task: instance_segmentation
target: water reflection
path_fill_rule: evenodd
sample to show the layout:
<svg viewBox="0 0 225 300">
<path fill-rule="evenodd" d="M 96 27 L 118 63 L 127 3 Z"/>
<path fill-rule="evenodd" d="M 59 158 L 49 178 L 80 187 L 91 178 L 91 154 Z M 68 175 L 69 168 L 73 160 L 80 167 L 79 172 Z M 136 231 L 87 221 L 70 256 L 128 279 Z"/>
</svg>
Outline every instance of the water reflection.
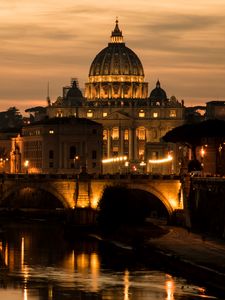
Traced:
<svg viewBox="0 0 225 300">
<path fill-rule="evenodd" d="M 157 299 L 168 300 L 185 300 L 196 299 L 202 295 L 206 296 L 204 288 L 194 286 L 188 283 L 183 279 L 179 278 L 175 278 L 168 274 L 155 270 L 147 269 L 134 257 L 129 253 L 117 255 L 116 250 L 108 251 L 107 248 L 101 248 L 96 240 L 84 239 L 79 236 L 73 244 L 67 242 L 64 237 L 63 230 L 55 225 L 51 227 L 39 224 L 33 225 L 17 225 L 7 226 L 5 235 L 0 239 L 0 249 L 7 269 L 0 271 L 0 299 L 9 300 L 61 300 L 65 299 L 69 300 L 80 299 L 84 300 L 88 299 L 101 300 L 153 300 Z M 125 266 L 128 257 L 130 257 L 130 262 Z"/>
<path fill-rule="evenodd" d="M 129 300 L 129 284 L 130 286 L 129 277 L 129 271 L 127 270 L 125 270 L 124 277 L 124 300 Z"/>
<path fill-rule="evenodd" d="M 168 279 L 167 278 L 165 286 L 167 295 L 166 300 L 174 300 L 174 289 L 175 291 L 174 281 L 171 276 L 167 275 Z"/>
</svg>

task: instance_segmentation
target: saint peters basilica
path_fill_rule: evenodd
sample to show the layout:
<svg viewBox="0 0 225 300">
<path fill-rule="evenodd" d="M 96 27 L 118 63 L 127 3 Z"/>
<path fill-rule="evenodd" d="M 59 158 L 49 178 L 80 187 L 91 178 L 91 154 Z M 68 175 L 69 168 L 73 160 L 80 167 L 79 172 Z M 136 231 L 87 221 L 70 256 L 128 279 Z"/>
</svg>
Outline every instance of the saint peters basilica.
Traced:
<svg viewBox="0 0 225 300">
<path fill-rule="evenodd" d="M 174 163 L 164 164 L 164 170 L 156 164 L 148 164 L 149 159 L 153 161 L 177 155 L 177 150 L 171 145 L 165 144 L 161 141 L 161 137 L 169 130 L 184 123 L 184 106 L 183 101 L 179 102 L 174 96 L 168 97 L 166 92 L 163 89 L 159 80 L 157 80 L 155 88 L 150 92 L 148 90 L 148 84 L 145 80 L 144 68 L 137 54 L 125 45 L 122 33 L 116 20 L 115 28 L 112 32 L 110 41 L 107 46 L 96 55 L 91 65 L 88 77 L 88 81 L 85 85 L 84 96 L 79 88 L 77 80 L 72 79 L 70 86 L 63 87 L 62 96 L 58 98 L 55 102 L 48 101 L 47 113 L 50 118 L 57 117 L 69 117 L 74 116 L 78 118 L 87 118 L 102 124 L 103 126 L 103 147 L 102 151 L 104 172 L 110 171 L 109 163 L 118 161 L 118 165 L 116 168 L 138 171 L 144 170 L 148 172 L 156 171 L 166 173 L 174 172 L 178 167 L 178 159 L 174 160 Z M 123 160 L 127 160 L 125 164 Z"/>
</svg>

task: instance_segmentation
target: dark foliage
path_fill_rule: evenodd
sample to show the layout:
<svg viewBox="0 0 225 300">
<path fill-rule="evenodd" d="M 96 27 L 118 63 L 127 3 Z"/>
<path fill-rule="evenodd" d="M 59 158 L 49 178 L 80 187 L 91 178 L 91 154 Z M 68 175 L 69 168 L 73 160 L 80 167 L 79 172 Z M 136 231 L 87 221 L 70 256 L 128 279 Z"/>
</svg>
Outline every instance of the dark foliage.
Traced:
<svg viewBox="0 0 225 300">
<path fill-rule="evenodd" d="M 201 163 L 197 160 L 191 160 L 188 165 L 188 172 L 197 171 L 201 171 L 202 169 Z"/>
<path fill-rule="evenodd" d="M 192 150 L 193 159 L 196 160 L 196 147 L 202 145 L 202 139 L 205 138 L 216 138 L 220 140 L 225 140 L 225 121 L 214 119 L 216 120 L 207 120 L 202 122 L 191 124 L 185 124 L 181 126 L 175 128 L 166 133 L 166 134 L 163 138 L 164 142 L 180 143 L 184 144 L 190 147 Z"/>
<path fill-rule="evenodd" d="M 173 143 L 181 142 L 186 143 L 191 145 L 195 144 L 196 145 L 201 145 L 201 138 L 214 137 L 225 137 L 225 121 L 219 120 L 208 120 L 202 122 L 191 124 L 185 124 L 181 126 L 179 126 L 167 132 L 163 139 L 166 142 L 175 142 Z"/>
</svg>

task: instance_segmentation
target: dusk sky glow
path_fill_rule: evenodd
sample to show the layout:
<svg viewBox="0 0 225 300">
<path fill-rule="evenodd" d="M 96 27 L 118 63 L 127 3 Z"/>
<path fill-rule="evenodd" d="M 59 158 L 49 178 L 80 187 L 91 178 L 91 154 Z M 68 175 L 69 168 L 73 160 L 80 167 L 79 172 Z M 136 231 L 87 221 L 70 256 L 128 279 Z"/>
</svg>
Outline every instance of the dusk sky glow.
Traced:
<svg viewBox="0 0 225 300">
<path fill-rule="evenodd" d="M 0 0 L 0 14 L 1 18 L 0 29 L 0 111 L 4 110 L 11 106 L 17 106 L 23 114 L 23 109 L 38 105 L 46 106 L 47 81 L 50 83 L 50 96 L 52 101 L 62 94 L 62 86 L 69 84 L 71 76 L 78 78 L 80 87 L 84 88 L 84 83 L 88 81 L 88 75 L 90 64 L 99 51 L 107 46 L 117 17 L 127 46 L 137 54 L 142 62 L 145 73 L 145 79 L 149 84 L 149 92 L 153 89 L 158 78 L 169 96 L 175 95 L 179 100 L 183 99 L 186 106 L 202 104 L 211 100 L 225 100 L 225 0 L 176 0 L 172 1 L 164 0 L 119 0 L 107 0 L 103 2 L 87 0 L 63 0 Z"/>
</svg>

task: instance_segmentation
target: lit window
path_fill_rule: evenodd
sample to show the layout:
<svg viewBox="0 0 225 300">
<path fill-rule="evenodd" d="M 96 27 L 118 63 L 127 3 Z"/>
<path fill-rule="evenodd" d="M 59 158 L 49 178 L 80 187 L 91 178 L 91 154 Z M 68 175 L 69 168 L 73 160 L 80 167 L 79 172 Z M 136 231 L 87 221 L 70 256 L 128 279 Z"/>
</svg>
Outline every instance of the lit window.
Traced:
<svg viewBox="0 0 225 300">
<path fill-rule="evenodd" d="M 144 156 L 144 149 L 140 148 L 139 149 L 138 153 L 139 151 L 138 155 L 139 153 L 139 158 L 143 158 Z"/>
<path fill-rule="evenodd" d="M 151 157 L 153 159 L 158 159 L 158 152 L 156 151 L 154 151 L 150 154 L 152 154 Z"/>
<path fill-rule="evenodd" d="M 146 131 L 144 127 L 141 127 L 137 129 L 137 138 L 140 140 L 145 140 L 146 138 Z"/>
<path fill-rule="evenodd" d="M 56 115 L 58 117 L 63 117 L 63 113 L 60 111 L 58 111 Z"/>
<path fill-rule="evenodd" d="M 169 116 L 172 117 L 176 117 L 176 110 L 170 110 Z"/>
<path fill-rule="evenodd" d="M 142 110 L 139 111 L 139 116 L 140 118 L 144 118 L 145 116 L 145 112 Z"/>
<path fill-rule="evenodd" d="M 49 130 L 49 134 L 54 134 L 54 130 Z"/>
<path fill-rule="evenodd" d="M 107 140 L 108 138 L 108 134 L 107 130 L 103 130 L 103 140 Z"/>
<path fill-rule="evenodd" d="M 119 128 L 118 127 L 114 127 L 112 130 L 112 139 L 114 140 L 118 140 L 119 138 Z"/>
<path fill-rule="evenodd" d="M 92 110 L 88 110 L 87 115 L 88 118 L 92 118 L 93 117 L 93 113 Z"/>
<path fill-rule="evenodd" d="M 103 117 L 107 117 L 108 113 L 107 112 L 103 112 Z"/>
<path fill-rule="evenodd" d="M 129 140 L 129 130 L 127 129 L 125 130 L 124 131 L 124 140 Z"/>
<path fill-rule="evenodd" d="M 113 146 L 112 150 L 113 154 L 113 156 L 117 156 L 118 155 L 119 147 L 117 146 Z"/>
<path fill-rule="evenodd" d="M 153 118 L 158 118 L 158 112 L 154 112 L 153 114 Z"/>
</svg>

